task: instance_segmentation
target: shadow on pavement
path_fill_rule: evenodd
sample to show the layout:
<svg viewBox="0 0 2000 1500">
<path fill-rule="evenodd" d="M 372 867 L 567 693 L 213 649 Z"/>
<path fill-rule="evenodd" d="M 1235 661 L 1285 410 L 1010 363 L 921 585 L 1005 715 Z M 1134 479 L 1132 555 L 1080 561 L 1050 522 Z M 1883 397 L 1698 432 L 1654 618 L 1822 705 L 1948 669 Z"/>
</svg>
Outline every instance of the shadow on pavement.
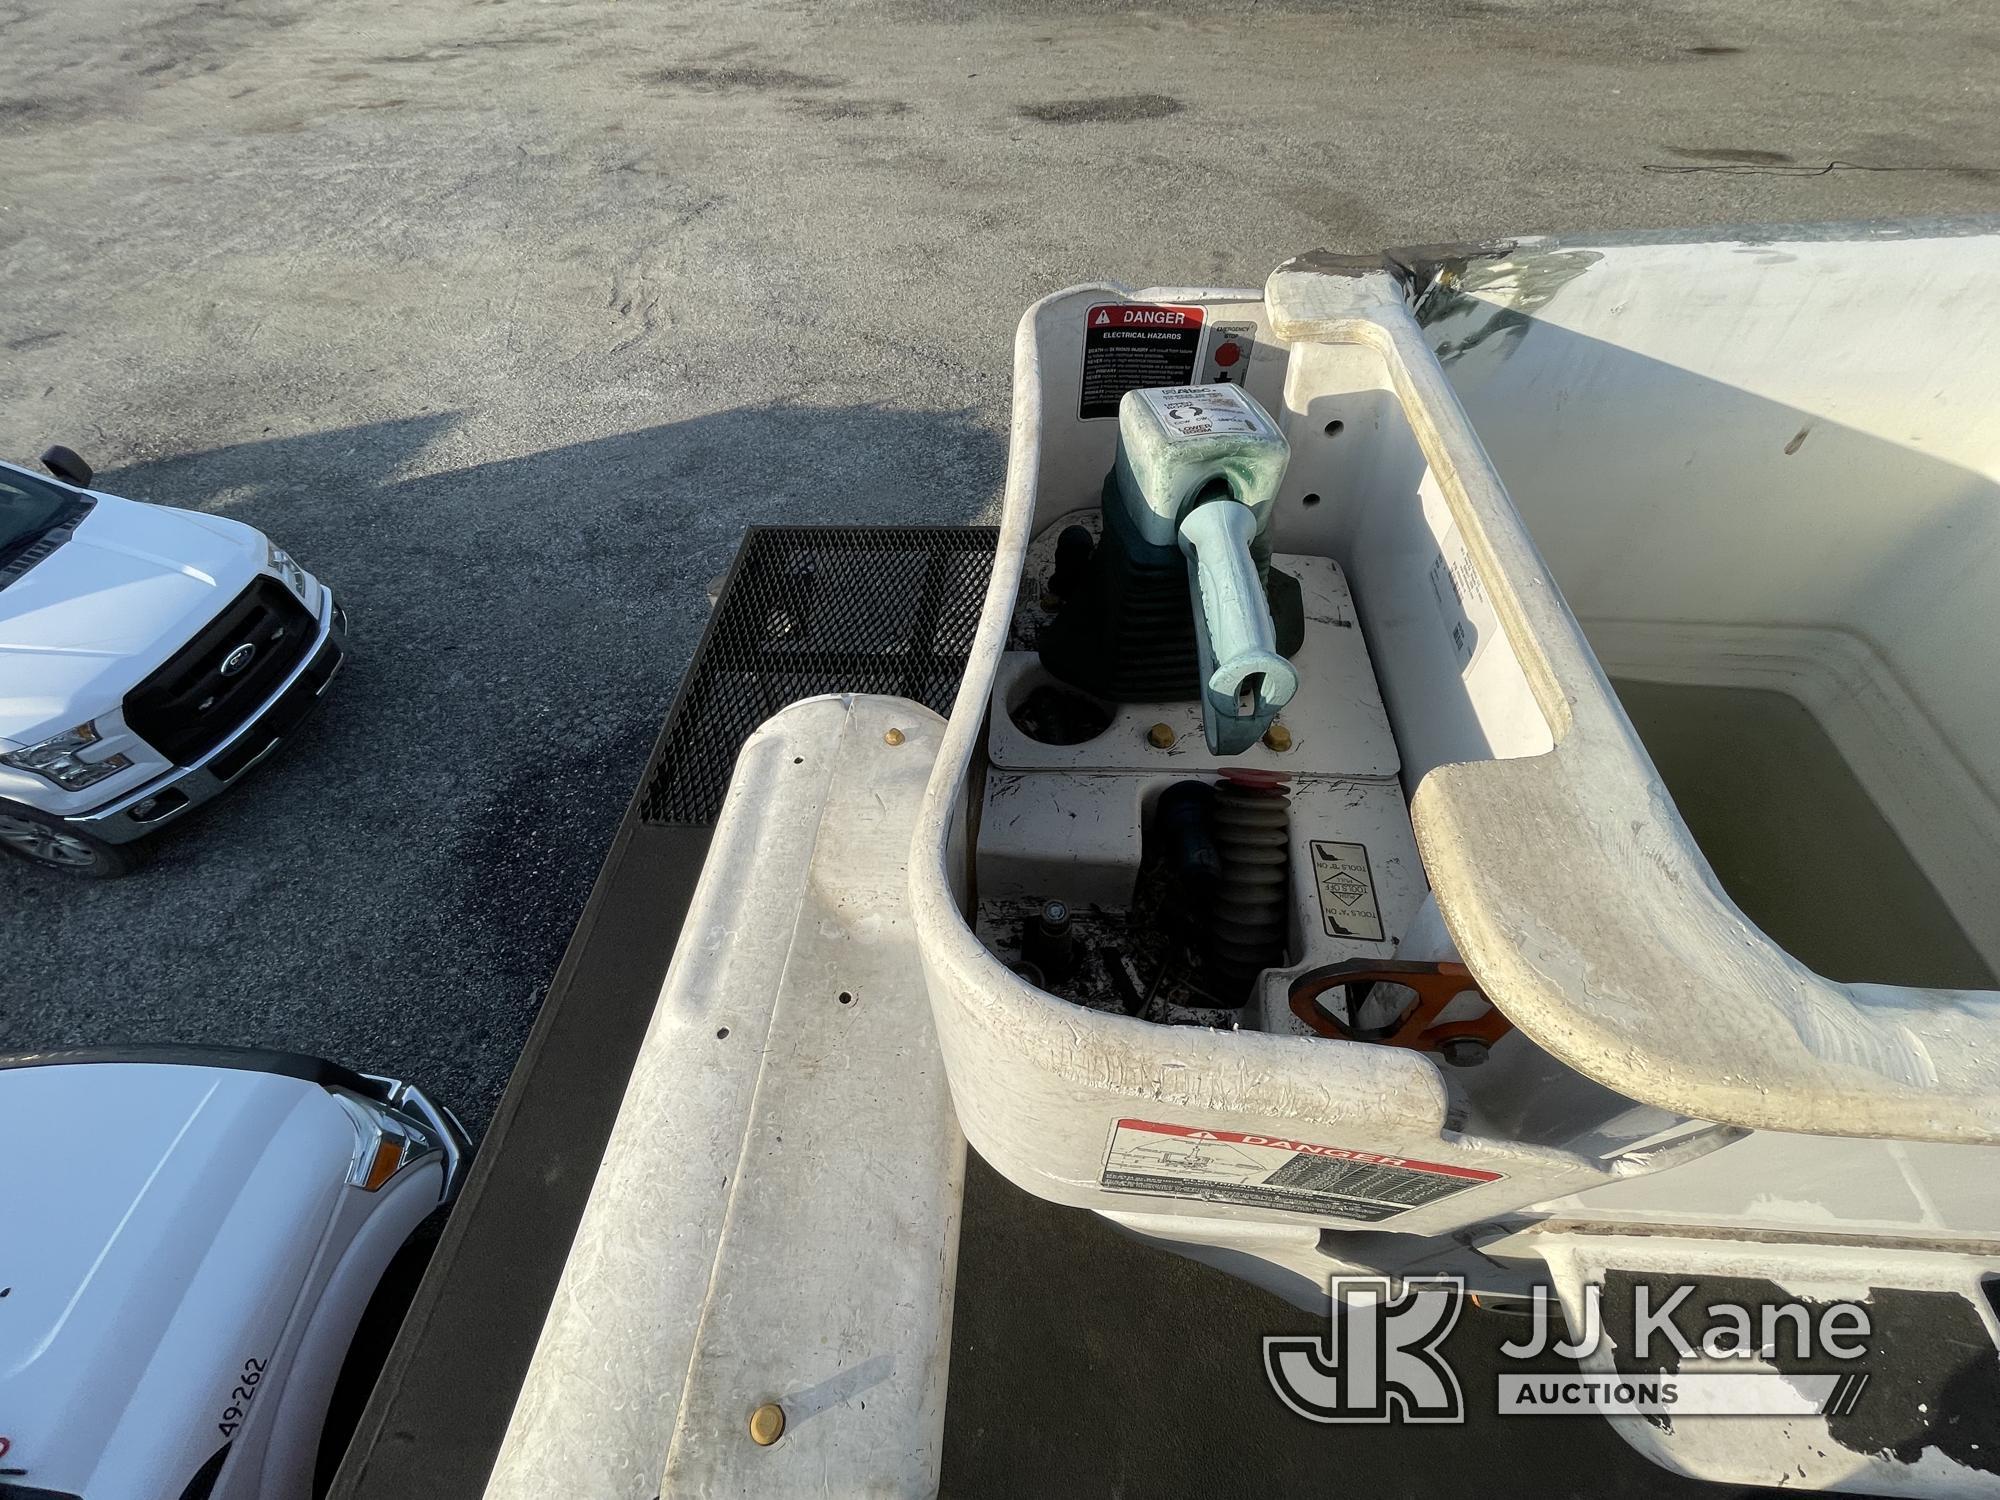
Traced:
<svg viewBox="0 0 2000 1500">
<path fill-rule="evenodd" d="M 105 471 L 97 484 L 113 493 L 229 515 L 258 526 L 335 588 L 353 621 L 352 658 L 324 705 L 285 751 L 160 841 L 155 865 L 124 881 L 80 883 L 9 860 L 0 871 L 0 901 L 12 905 L 8 962 L 24 1003 L 10 1008 L 8 1046 L 172 1040 L 252 1044 L 305 1051 L 420 1082 L 481 1132 L 501 1092 L 708 613 L 704 582 L 725 569 L 745 526 L 757 523 L 958 523 L 976 519 L 999 489 L 1005 442 L 967 413 L 782 405 L 726 411 L 467 468 L 422 472 L 450 459 L 458 416 L 433 415 L 224 447 Z"/>
</svg>

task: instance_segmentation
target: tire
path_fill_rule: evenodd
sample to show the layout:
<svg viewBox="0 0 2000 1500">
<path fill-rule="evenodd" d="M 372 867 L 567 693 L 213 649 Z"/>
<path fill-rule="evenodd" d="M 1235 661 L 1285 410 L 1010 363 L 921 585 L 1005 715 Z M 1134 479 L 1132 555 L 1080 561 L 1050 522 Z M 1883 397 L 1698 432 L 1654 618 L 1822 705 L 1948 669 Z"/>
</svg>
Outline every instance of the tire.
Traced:
<svg viewBox="0 0 2000 1500">
<path fill-rule="evenodd" d="M 40 812 L 17 803 L 0 801 L 0 849 L 41 868 L 81 878 L 114 878 L 132 873 L 145 862 L 147 855 L 143 844 L 112 845 L 80 832 Z"/>
</svg>

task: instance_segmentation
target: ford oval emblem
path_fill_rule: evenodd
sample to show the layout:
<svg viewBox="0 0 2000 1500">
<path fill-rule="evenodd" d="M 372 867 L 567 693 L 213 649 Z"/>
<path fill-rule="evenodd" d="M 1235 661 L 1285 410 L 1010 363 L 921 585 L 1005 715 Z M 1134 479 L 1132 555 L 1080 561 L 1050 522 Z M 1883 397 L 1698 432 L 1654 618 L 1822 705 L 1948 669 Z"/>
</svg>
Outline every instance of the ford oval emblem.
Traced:
<svg viewBox="0 0 2000 1500">
<path fill-rule="evenodd" d="M 232 649 L 224 658 L 220 667 L 220 674 L 226 677 L 237 675 L 250 664 L 257 652 L 257 645 L 253 642 L 245 642 Z"/>
</svg>

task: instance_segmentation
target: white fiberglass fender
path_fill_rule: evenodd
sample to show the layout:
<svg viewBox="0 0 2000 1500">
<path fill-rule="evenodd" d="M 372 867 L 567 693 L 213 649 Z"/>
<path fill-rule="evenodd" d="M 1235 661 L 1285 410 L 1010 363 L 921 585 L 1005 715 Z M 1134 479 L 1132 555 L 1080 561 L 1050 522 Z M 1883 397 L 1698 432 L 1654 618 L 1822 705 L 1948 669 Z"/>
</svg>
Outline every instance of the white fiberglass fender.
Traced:
<svg viewBox="0 0 2000 1500">
<path fill-rule="evenodd" d="M 1224 1243 L 1313 1279 L 1328 1268 L 1318 1226 L 1305 1215 L 1248 1211 L 1204 1193 L 1157 1195 L 1113 1185 L 1108 1163 L 1125 1129 L 1157 1125 L 1459 1175 L 1381 1227 L 1426 1236 L 1714 1150 L 1750 1129 L 1962 1143 L 2000 1142 L 2000 1004 L 1989 994 L 1832 983 L 1793 958 L 1741 914 L 1690 835 L 1391 274 L 1310 256 L 1277 271 L 1264 293 L 1081 287 L 1046 298 L 1025 315 L 1018 334 L 1011 457 L 995 568 L 977 638 L 917 824 L 911 860 L 911 901 L 955 1104 L 969 1140 L 1000 1170 L 1026 1189 L 1174 1238 Z M 1011 970 L 969 925 L 968 827 L 976 818 L 987 719 L 1031 540 L 1089 499 L 1111 459 L 1111 424 L 1080 421 L 1076 399 L 1085 311 L 1121 301 L 1199 308 L 1210 326 L 1254 329 L 1255 352 L 1242 378 L 1287 429 L 1294 455 L 1273 532 L 1278 552 L 1334 554 L 1347 570 L 1397 739 L 1419 850 L 1445 926 L 1482 989 L 1554 1061 L 1620 1097 L 1660 1131 L 1524 1135 L 1465 1127 L 1434 1061 L 1420 1052 L 1264 1030 L 1163 1026 L 1062 1001 Z M 1446 566 L 1478 597 L 1480 647 L 1468 661 L 1442 639 L 1424 579 Z M 1321 492 L 1364 496 L 1346 511 L 1317 507 Z"/>
<path fill-rule="evenodd" d="M 801 699 L 778 712 L 745 741 L 663 989 L 493 1472 L 486 1500 L 834 1497 L 934 1496 L 940 1462 L 964 1153 L 934 1050 L 903 895 L 911 827 L 943 725 L 930 710 L 906 700 L 862 695 Z"/>
</svg>

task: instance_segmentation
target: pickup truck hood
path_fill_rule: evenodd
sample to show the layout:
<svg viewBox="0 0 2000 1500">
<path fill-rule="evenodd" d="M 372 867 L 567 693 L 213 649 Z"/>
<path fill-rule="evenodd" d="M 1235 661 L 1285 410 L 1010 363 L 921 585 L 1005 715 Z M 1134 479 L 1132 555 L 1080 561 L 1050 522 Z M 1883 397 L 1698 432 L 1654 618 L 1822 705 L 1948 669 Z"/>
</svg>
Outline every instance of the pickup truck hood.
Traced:
<svg viewBox="0 0 2000 1500">
<path fill-rule="evenodd" d="M 267 560 L 263 534 L 238 522 L 101 494 L 65 544 L 0 591 L 0 740 L 27 745 L 115 708 L 129 690 L 176 651 L 248 585 Z"/>
<path fill-rule="evenodd" d="M 11 1443 L 6 1461 L 31 1486 L 80 1495 L 153 1493 L 128 1486 L 134 1474 L 177 1475 L 159 1494 L 170 1495 L 232 1435 L 221 1430 L 225 1410 L 252 1406 L 236 1393 L 248 1361 L 269 1362 L 337 1211 L 357 1136 L 339 1104 L 318 1084 L 263 1073 L 183 1065 L 104 1062 L 0 1068 L 0 1138 L 20 1147 L 0 1155 L 0 1193 L 9 1224 L 0 1253 L 0 1407 Z"/>
</svg>

